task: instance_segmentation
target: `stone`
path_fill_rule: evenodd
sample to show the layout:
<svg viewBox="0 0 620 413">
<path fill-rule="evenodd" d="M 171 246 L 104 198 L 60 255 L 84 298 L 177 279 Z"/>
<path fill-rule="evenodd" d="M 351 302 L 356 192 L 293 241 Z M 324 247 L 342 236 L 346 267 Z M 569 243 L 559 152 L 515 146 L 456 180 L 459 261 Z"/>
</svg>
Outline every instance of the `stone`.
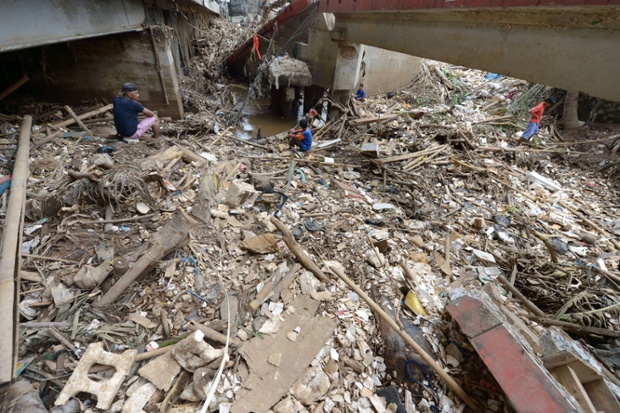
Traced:
<svg viewBox="0 0 620 413">
<path fill-rule="evenodd" d="M 145 383 L 136 390 L 125 403 L 123 406 L 122 413 L 131 413 L 140 412 L 156 391 L 157 387 L 151 383 Z"/>
<path fill-rule="evenodd" d="M 176 344 L 172 352 L 172 354 L 178 364 L 186 370 L 193 372 L 197 369 L 205 366 L 212 361 L 223 356 L 223 350 L 214 348 L 204 341 L 204 334 L 200 330 L 196 331 L 188 337 Z"/>
<path fill-rule="evenodd" d="M 254 188 L 251 184 L 244 182 L 240 180 L 233 180 L 228 189 L 224 203 L 232 208 L 236 208 L 243 205 L 252 205 L 258 196 L 259 194 Z"/>
<path fill-rule="evenodd" d="M 316 279 L 312 273 L 308 271 L 304 271 L 299 277 L 299 281 L 302 294 L 310 296 L 315 293 L 317 288 L 320 284 L 320 281 Z"/>
<path fill-rule="evenodd" d="M 119 354 L 110 353 L 103 350 L 103 343 L 93 343 L 88 347 L 67 383 L 55 401 L 56 406 L 62 405 L 67 402 L 70 398 L 81 392 L 90 393 L 97 397 L 97 409 L 107 410 L 111 405 L 134 361 L 137 351 L 132 349 Z M 98 381 L 91 380 L 88 376 L 89 369 L 96 364 L 107 365 L 115 368 L 115 372 L 108 380 Z"/>
<path fill-rule="evenodd" d="M 330 386 L 330 380 L 326 373 L 321 368 L 313 367 L 305 371 L 299 379 L 294 385 L 292 389 L 293 394 L 303 405 L 308 405 L 316 401 L 324 395 L 326 394 Z"/>
<path fill-rule="evenodd" d="M 172 355 L 170 351 L 154 359 L 138 370 L 138 374 L 149 381 L 161 390 L 166 391 L 170 389 L 175 378 L 180 373 L 181 368 Z"/>
<path fill-rule="evenodd" d="M 278 366 L 281 364 L 282 354 L 280 353 L 273 353 L 267 358 L 267 362 L 272 365 L 277 367 Z"/>
</svg>

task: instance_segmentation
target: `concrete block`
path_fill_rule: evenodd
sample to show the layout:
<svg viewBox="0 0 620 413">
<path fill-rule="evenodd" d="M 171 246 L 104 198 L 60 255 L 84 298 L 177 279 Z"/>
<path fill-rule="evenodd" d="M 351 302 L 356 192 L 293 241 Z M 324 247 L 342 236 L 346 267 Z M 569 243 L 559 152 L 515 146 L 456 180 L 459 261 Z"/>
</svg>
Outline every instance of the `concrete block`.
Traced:
<svg viewBox="0 0 620 413">
<path fill-rule="evenodd" d="M 251 184 L 244 182 L 240 180 L 233 180 L 228 189 L 226 194 L 225 203 L 231 207 L 235 208 L 244 205 L 252 205 L 258 196 L 259 194 L 254 188 Z"/>
<path fill-rule="evenodd" d="M 176 361 L 187 371 L 193 372 L 197 369 L 205 366 L 212 361 L 223 356 L 224 352 L 222 349 L 216 349 L 204 341 L 204 333 L 198 330 L 188 337 L 176 344 L 174 348 L 171 352 Z"/>
<path fill-rule="evenodd" d="M 362 154 L 369 156 L 373 158 L 378 158 L 379 156 L 379 147 L 377 143 L 369 142 L 367 142 L 362 144 L 361 150 Z"/>
<path fill-rule="evenodd" d="M 138 370 L 138 374 L 152 383 L 158 388 L 164 391 L 168 391 L 170 389 L 175 378 L 180 373 L 181 368 L 172 355 L 170 351 L 156 358 Z"/>
<path fill-rule="evenodd" d="M 59 395 L 55 402 L 56 406 L 63 405 L 72 397 L 81 392 L 90 393 L 97 397 L 97 409 L 107 410 L 111 405 L 126 375 L 129 371 L 137 354 L 137 350 L 128 350 L 120 354 L 111 353 L 104 351 L 102 343 L 92 343 L 88 348 L 81 359 L 69 380 Z M 106 365 L 114 367 L 115 371 L 110 379 L 101 381 L 95 381 L 88 378 L 88 373 L 91 367 L 96 364 Z"/>
<path fill-rule="evenodd" d="M 503 325 L 504 319 L 499 310 L 486 295 L 480 292 L 464 292 L 460 290 L 457 298 L 447 306 L 448 311 L 458 323 L 506 395 L 515 411 L 519 413 L 568 412 L 578 412 L 582 411 L 573 400 L 530 352 L 525 349 L 519 336 Z"/>
</svg>

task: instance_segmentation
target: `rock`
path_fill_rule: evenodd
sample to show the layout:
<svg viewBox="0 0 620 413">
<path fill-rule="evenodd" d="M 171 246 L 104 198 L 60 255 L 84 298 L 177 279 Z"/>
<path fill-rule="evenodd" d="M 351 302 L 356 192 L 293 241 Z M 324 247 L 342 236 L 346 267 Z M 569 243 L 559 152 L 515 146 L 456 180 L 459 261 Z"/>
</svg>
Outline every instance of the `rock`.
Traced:
<svg viewBox="0 0 620 413">
<path fill-rule="evenodd" d="M 299 277 L 299 281 L 301 290 L 304 295 L 312 296 L 312 294 L 316 292 L 316 288 L 320 285 L 320 281 L 316 279 L 312 273 L 308 271 L 304 271 Z"/>
<path fill-rule="evenodd" d="M 136 390 L 125 403 L 123 406 L 122 413 L 133 413 L 141 411 L 146 404 L 157 390 L 157 388 L 154 384 L 150 383 L 145 383 Z"/>
<path fill-rule="evenodd" d="M 161 390 L 166 391 L 170 389 L 175 377 L 180 373 L 181 368 L 172 355 L 170 351 L 154 359 L 138 370 L 138 374 L 142 377 L 148 380 Z"/>
<path fill-rule="evenodd" d="M 180 366 L 189 371 L 193 372 L 197 369 L 205 366 L 212 361 L 223 356 L 223 350 L 214 348 L 204 341 L 204 334 L 198 330 L 188 337 L 176 344 L 171 353 Z"/>
<path fill-rule="evenodd" d="M 308 405 L 316 401 L 324 395 L 325 395 L 330 386 L 330 381 L 327 375 L 321 368 L 313 367 L 305 371 L 299 379 L 294 385 L 292 389 L 293 394 L 303 405 Z"/>
<path fill-rule="evenodd" d="M 228 189 L 224 203 L 228 205 L 233 208 L 236 208 L 243 205 L 252 205 L 258 196 L 259 194 L 252 185 L 247 183 L 240 180 L 233 180 Z"/>
<path fill-rule="evenodd" d="M 267 359 L 267 362 L 272 365 L 278 367 L 276 366 L 280 366 L 282 357 L 282 354 L 280 353 L 274 353 L 270 355 L 269 355 Z"/>
</svg>

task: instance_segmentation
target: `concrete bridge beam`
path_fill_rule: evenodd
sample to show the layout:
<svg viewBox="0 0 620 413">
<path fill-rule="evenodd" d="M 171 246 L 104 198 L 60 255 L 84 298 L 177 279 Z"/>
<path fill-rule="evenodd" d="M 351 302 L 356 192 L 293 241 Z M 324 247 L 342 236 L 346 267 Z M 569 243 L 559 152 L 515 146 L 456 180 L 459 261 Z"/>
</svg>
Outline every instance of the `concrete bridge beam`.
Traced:
<svg viewBox="0 0 620 413">
<path fill-rule="evenodd" d="M 386 12 L 336 13 L 336 29 L 346 41 L 373 46 L 380 48 L 498 73 L 564 89 L 583 92 L 596 97 L 620 102 L 620 83 L 615 81 L 620 63 L 620 55 L 618 47 L 620 43 L 620 8 L 576 8 L 568 11 L 539 8 L 529 10 L 482 10 L 447 12 Z"/>
</svg>

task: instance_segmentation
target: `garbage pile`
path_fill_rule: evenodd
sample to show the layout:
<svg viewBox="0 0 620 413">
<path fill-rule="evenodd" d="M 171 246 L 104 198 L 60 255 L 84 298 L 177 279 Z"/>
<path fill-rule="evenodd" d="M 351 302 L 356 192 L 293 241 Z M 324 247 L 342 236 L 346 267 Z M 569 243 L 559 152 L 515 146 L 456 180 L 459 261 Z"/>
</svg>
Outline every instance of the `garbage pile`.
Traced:
<svg viewBox="0 0 620 413">
<path fill-rule="evenodd" d="M 544 365 L 537 357 L 546 354 L 548 371 L 565 366 L 551 363 L 540 335 L 570 348 L 570 356 L 588 354 L 588 367 L 602 384 L 620 386 L 617 375 L 620 301 L 620 219 L 617 188 L 596 171 L 602 154 L 615 162 L 607 147 L 613 136 L 591 129 L 589 140 L 563 141 L 550 111 L 534 144 L 516 147 L 514 138 L 528 105 L 517 100 L 528 92 L 533 103 L 550 92 L 514 79 L 428 62 L 419 78 L 409 88 L 347 104 L 344 115 L 314 130 L 314 148 L 302 154 L 289 150 L 284 133 L 259 141 L 236 138 L 215 109 L 222 100 L 180 122 L 165 122 L 161 139 L 125 144 L 115 139 L 108 106 L 77 111 L 92 127 L 92 135 L 61 128 L 72 127 L 70 120 L 35 117 L 30 153 L 20 265 L 18 383 L 35 402 L 30 412 L 193 412 L 420 412 L 505 411 L 515 404 L 515 392 L 505 387 L 501 372 L 478 352 L 477 335 L 466 330 L 457 308 L 464 296 L 482 303 L 518 337 L 513 344 L 530 354 L 532 366 Z M 6 162 L 15 151 L 21 123 L 17 117 L 1 116 Z M 573 393 L 554 387 L 573 406 L 580 401 Z M 576 160 L 589 158 L 597 162 L 576 170 Z M 7 353 L 0 363 L 12 363 Z"/>
</svg>

